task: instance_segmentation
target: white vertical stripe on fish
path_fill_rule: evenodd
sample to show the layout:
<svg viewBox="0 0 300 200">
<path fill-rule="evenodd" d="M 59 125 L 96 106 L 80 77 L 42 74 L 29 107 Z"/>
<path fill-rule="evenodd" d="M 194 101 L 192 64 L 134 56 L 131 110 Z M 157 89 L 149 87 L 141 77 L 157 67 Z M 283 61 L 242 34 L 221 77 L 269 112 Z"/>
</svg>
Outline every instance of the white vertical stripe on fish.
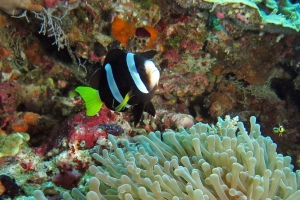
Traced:
<svg viewBox="0 0 300 200">
<path fill-rule="evenodd" d="M 112 71 L 111 66 L 110 64 L 106 64 L 105 67 L 108 83 L 110 90 L 111 91 L 114 98 L 120 103 L 121 103 L 125 100 L 124 99 L 121 94 L 118 88 L 113 75 Z M 126 104 L 125 108 L 128 108 L 132 105 Z"/>
<path fill-rule="evenodd" d="M 138 72 L 137 71 L 134 59 L 134 54 L 130 53 L 127 53 L 126 57 L 126 61 L 128 68 L 128 69 L 135 84 L 139 90 L 143 93 L 149 93 L 145 85 L 141 79 Z"/>
</svg>

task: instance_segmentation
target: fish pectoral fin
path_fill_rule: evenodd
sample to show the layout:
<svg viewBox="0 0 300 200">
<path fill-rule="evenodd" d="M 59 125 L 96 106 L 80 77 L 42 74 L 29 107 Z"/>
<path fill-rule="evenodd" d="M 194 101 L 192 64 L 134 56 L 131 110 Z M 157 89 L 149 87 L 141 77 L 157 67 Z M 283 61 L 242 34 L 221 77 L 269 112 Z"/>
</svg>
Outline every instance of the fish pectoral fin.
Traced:
<svg viewBox="0 0 300 200">
<path fill-rule="evenodd" d="M 117 106 L 115 110 L 119 112 L 123 110 L 124 110 L 124 109 L 128 102 L 131 97 L 130 94 L 130 92 L 126 94 L 124 98 L 123 102 L 122 102 Z"/>
<path fill-rule="evenodd" d="M 149 50 L 151 51 L 147 51 L 142 53 L 137 53 L 140 55 L 148 59 L 152 59 L 154 56 L 158 54 L 158 52 L 154 50 Z"/>
<path fill-rule="evenodd" d="M 132 110 L 132 112 L 134 119 L 134 125 L 136 126 L 139 122 L 142 116 L 145 106 L 145 104 L 141 103 L 136 105 L 135 105 Z"/>
<path fill-rule="evenodd" d="M 154 117 L 156 113 L 155 109 L 152 103 L 150 102 L 146 104 L 144 110 L 144 111 L 148 113 Z"/>
<path fill-rule="evenodd" d="M 90 87 L 82 86 L 80 86 L 76 88 L 75 91 L 78 92 L 83 99 L 85 103 L 86 109 L 86 115 L 89 116 L 93 116 L 97 114 L 101 108 L 103 103 L 100 98 L 98 90 L 95 89 Z"/>
</svg>

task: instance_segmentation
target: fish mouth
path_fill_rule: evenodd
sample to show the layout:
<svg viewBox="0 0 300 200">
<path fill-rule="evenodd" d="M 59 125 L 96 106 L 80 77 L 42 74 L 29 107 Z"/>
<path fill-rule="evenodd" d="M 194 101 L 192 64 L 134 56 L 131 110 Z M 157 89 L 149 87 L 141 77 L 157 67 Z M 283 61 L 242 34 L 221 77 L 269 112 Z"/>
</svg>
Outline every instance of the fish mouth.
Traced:
<svg viewBox="0 0 300 200">
<path fill-rule="evenodd" d="M 159 81 L 160 77 L 160 73 L 158 69 L 156 69 L 152 71 L 151 76 L 151 81 L 155 83 L 157 83 Z"/>
<path fill-rule="evenodd" d="M 158 69 L 156 68 L 157 69 L 153 69 L 150 74 L 149 79 L 150 85 L 149 83 L 149 88 L 151 91 L 154 87 L 154 86 L 158 84 L 160 77 L 160 73 Z"/>
<path fill-rule="evenodd" d="M 153 74 L 158 73 L 160 72 L 156 69 L 155 69 L 150 73 Z"/>
<path fill-rule="evenodd" d="M 156 69 L 152 71 L 151 76 L 154 81 L 155 79 L 157 83 L 160 77 L 160 73 L 159 70 Z"/>
</svg>

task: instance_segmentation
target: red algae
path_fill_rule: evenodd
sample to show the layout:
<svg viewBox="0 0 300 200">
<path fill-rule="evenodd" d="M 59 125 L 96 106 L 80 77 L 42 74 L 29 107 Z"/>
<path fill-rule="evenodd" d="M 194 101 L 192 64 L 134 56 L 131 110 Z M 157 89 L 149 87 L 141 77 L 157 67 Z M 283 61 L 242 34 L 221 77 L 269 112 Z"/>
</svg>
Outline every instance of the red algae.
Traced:
<svg viewBox="0 0 300 200">
<path fill-rule="evenodd" d="M 97 115 L 90 117 L 86 116 L 84 111 L 76 115 L 72 118 L 66 122 L 67 127 L 66 127 L 68 138 L 72 143 L 79 143 L 83 142 L 84 148 L 92 148 L 95 144 L 98 138 L 107 138 L 108 134 L 120 135 L 125 132 L 122 126 L 118 120 L 120 120 L 120 115 L 115 114 L 105 106 L 103 106 Z"/>
</svg>

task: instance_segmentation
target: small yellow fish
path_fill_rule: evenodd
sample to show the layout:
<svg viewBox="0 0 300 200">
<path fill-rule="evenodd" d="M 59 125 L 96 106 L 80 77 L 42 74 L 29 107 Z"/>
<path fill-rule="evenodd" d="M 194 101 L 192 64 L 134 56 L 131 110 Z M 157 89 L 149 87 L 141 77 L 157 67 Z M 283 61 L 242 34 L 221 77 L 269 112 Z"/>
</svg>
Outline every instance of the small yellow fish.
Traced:
<svg viewBox="0 0 300 200">
<path fill-rule="evenodd" d="M 274 127 L 273 130 L 274 133 L 279 134 L 280 137 L 282 137 L 283 132 L 284 134 L 285 128 L 281 125 L 279 123 L 279 127 Z"/>
</svg>

